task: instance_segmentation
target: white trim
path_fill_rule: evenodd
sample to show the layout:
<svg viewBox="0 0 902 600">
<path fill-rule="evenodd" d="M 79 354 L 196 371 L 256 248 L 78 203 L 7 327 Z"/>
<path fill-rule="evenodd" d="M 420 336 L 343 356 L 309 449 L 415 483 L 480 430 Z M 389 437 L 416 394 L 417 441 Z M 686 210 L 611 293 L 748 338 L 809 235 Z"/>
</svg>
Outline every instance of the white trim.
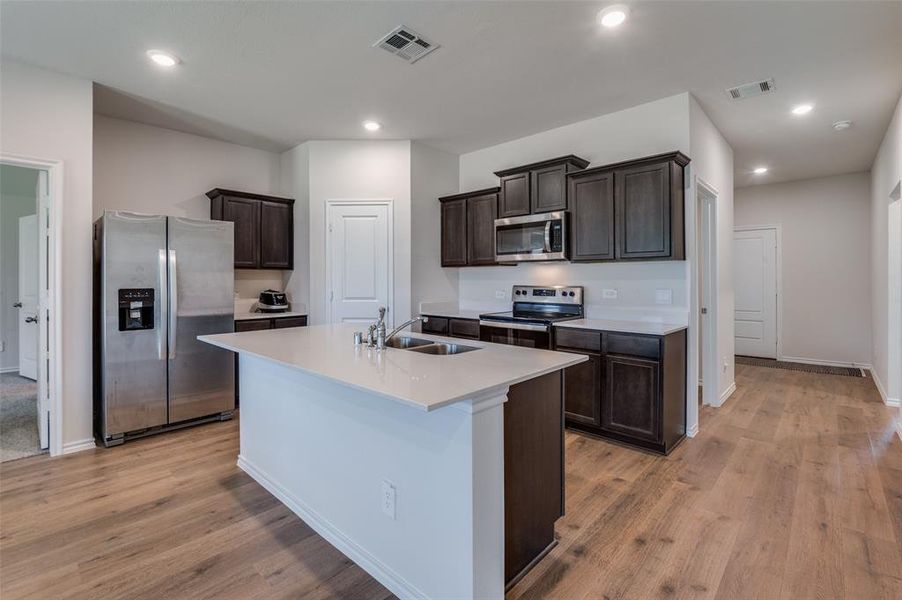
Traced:
<svg viewBox="0 0 902 600">
<path fill-rule="evenodd" d="M 286 506 L 322 537 L 392 592 L 400 598 L 427 598 L 425 594 L 362 547 L 342 533 L 339 529 L 277 483 L 245 457 L 239 454 L 237 466 L 245 472 Z"/>
<path fill-rule="evenodd" d="M 782 334 L 783 324 L 783 316 L 784 312 L 783 308 L 782 277 L 783 266 L 782 263 L 782 227 L 779 223 L 770 225 L 756 225 L 734 226 L 734 232 L 739 231 L 752 231 L 770 229 L 775 231 L 776 244 L 775 255 L 775 274 L 776 306 L 776 353 L 775 358 L 778 360 L 783 360 L 783 338 Z"/>
<path fill-rule="evenodd" d="M 889 397 L 887 392 L 875 369 L 869 367 L 868 369 L 884 404 L 890 407 L 898 407 L 902 406 L 902 402 L 897 398 L 893 398 Z M 902 428 L 902 422 L 898 427 Z M 902 437 L 901 433 L 899 437 Z"/>
<path fill-rule="evenodd" d="M 85 439 L 73 442 L 68 442 L 63 445 L 62 452 L 63 455 L 96 448 L 96 444 L 94 438 Z"/>
<path fill-rule="evenodd" d="M 0 163 L 34 169 L 47 171 L 49 183 L 50 211 L 50 221 L 49 232 L 51 249 L 49 256 L 47 277 L 50 290 L 47 300 L 47 312 L 49 323 L 49 338 L 47 351 L 39 359 L 49 361 L 48 385 L 50 422 L 49 452 L 52 457 L 65 453 L 62 437 L 62 422 L 65 417 L 62 406 L 63 361 L 62 356 L 62 232 L 61 227 L 64 220 L 64 166 L 62 161 L 30 157 L 0 152 Z"/>
<path fill-rule="evenodd" d="M 718 400 L 718 406 L 722 406 L 730 397 L 736 390 L 736 385 L 735 380 L 720 396 Z"/>
<path fill-rule="evenodd" d="M 387 306 L 387 325 L 394 326 L 394 262 L 395 258 L 394 243 L 394 215 L 393 198 L 362 198 L 360 199 L 327 199 L 325 205 L 323 226 L 324 230 L 324 296 L 327 319 L 326 323 L 332 323 L 331 278 L 331 258 L 329 250 L 331 239 L 331 233 L 328 220 L 331 206 L 383 205 L 387 206 L 388 236 L 388 276 L 389 280 Z M 374 321 L 377 315 L 373 315 Z"/>
<path fill-rule="evenodd" d="M 896 432 L 900 439 L 901 441 L 902 439 L 902 419 L 898 419 L 897 421 Z"/>
<path fill-rule="evenodd" d="M 821 359 L 815 359 L 802 357 L 782 356 L 777 359 L 782 361 L 823 366 L 857 368 L 870 370 L 873 367 L 868 363 L 859 363 L 840 361 L 836 361 Z"/>
<path fill-rule="evenodd" d="M 699 431 L 699 428 L 698 423 L 695 423 L 687 429 L 686 433 L 687 437 L 692 438 L 696 437 Z"/>
<path fill-rule="evenodd" d="M 15 366 L 0 368 L 0 373 L 5 374 L 5 373 L 18 372 L 19 370 L 19 366 L 17 365 Z"/>
</svg>

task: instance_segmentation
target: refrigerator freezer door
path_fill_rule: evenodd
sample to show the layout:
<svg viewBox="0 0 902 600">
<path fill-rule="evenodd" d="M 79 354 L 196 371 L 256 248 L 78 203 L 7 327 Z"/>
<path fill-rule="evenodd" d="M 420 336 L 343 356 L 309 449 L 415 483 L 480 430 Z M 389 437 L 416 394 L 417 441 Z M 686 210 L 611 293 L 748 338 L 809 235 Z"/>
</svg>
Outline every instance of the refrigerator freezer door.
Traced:
<svg viewBox="0 0 902 600">
<path fill-rule="evenodd" d="M 102 352 L 103 435 L 108 436 L 166 424 L 167 419 L 166 304 L 166 218 L 122 212 L 106 212 L 103 217 L 101 283 L 100 297 L 102 304 Z"/>
<path fill-rule="evenodd" d="M 233 224 L 229 222 L 196 220 L 169 216 L 168 256 L 170 289 L 169 348 L 169 424 L 234 410 L 234 359 L 231 353 L 196 340 L 199 335 L 232 332 L 234 328 Z"/>
</svg>

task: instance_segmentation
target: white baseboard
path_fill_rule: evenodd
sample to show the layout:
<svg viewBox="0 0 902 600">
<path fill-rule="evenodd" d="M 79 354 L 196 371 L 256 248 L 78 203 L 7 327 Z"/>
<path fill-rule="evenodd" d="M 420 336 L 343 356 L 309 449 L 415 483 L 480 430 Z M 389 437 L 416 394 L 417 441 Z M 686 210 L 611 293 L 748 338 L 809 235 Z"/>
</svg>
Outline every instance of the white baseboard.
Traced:
<svg viewBox="0 0 902 600">
<path fill-rule="evenodd" d="M 273 480 L 243 456 L 239 455 L 237 465 L 257 482 L 291 510 L 316 532 L 387 588 L 399 598 L 423 598 L 428 597 L 417 588 L 348 537 L 333 525 Z"/>
<path fill-rule="evenodd" d="M 5 373 L 18 372 L 19 370 L 19 366 L 14 366 L 12 367 L 8 367 L 0 368 L 0 373 L 5 374 Z"/>
<path fill-rule="evenodd" d="M 698 423 L 696 423 L 687 429 L 686 433 L 687 437 L 692 438 L 693 438 L 698 434 L 699 428 Z"/>
<path fill-rule="evenodd" d="M 718 402 L 718 406 L 722 406 L 736 390 L 736 384 L 734 380 L 730 385 L 720 396 Z"/>
<path fill-rule="evenodd" d="M 902 419 L 897 420 L 897 430 L 896 432 L 900 439 L 902 439 Z"/>
<path fill-rule="evenodd" d="M 93 438 L 89 438 L 73 442 L 64 443 L 62 450 L 63 455 L 96 448 L 95 440 Z"/>
<path fill-rule="evenodd" d="M 900 407 L 902 404 L 898 398 L 893 398 L 889 397 L 887 392 L 875 369 L 869 368 L 870 375 L 876 386 L 884 404 L 891 407 Z"/>
<path fill-rule="evenodd" d="M 827 360 L 823 359 L 815 359 L 802 357 L 784 356 L 778 356 L 777 360 L 784 361 L 823 366 L 869 369 L 871 365 L 867 363 L 859 363 Z"/>
</svg>

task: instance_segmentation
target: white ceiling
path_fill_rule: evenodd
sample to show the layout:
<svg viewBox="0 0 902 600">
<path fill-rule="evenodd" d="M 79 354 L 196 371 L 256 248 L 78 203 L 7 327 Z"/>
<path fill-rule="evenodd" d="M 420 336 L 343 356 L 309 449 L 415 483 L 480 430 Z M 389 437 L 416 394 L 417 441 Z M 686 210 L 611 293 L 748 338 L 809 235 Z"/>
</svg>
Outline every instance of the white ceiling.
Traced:
<svg viewBox="0 0 902 600">
<path fill-rule="evenodd" d="M 453 152 L 465 152 L 685 91 L 693 93 L 735 150 L 736 186 L 869 169 L 902 88 L 902 2 L 631 2 L 632 17 L 618 30 L 599 30 L 594 14 L 608 2 L 27 2 L 5 0 L 0 5 L 0 49 L 4 56 L 96 81 L 96 112 L 280 151 L 308 139 L 410 138 Z M 443 47 L 412 66 L 371 45 L 397 24 L 405 24 Z M 773 77 L 778 91 L 769 96 L 737 101 L 726 99 L 727 86 Z M 172 50 L 185 62 L 166 73 L 150 64 L 143 53 L 152 47 Z M 804 119 L 790 116 L 789 108 L 802 101 L 814 102 L 816 109 Z M 385 124 L 376 137 L 363 131 L 359 123 L 371 117 Z M 855 126 L 843 133 L 833 132 L 832 122 L 851 118 Z M 766 177 L 751 176 L 750 170 L 761 163 L 771 167 Z"/>
</svg>

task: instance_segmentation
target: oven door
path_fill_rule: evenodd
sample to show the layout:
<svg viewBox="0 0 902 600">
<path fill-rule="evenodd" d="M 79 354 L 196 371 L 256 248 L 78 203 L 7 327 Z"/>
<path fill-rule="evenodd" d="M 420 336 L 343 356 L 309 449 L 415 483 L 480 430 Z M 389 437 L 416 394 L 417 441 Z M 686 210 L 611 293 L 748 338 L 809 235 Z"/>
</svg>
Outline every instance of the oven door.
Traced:
<svg viewBox="0 0 902 600">
<path fill-rule="evenodd" d="M 566 228 L 566 212 L 553 212 L 541 214 L 495 220 L 495 238 L 496 260 L 500 262 L 563 260 L 567 259 Z"/>
<path fill-rule="evenodd" d="M 551 345 L 550 327 L 542 324 L 494 321 L 488 320 L 480 320 L 480 341 L 542 349 L 550 349 Z"/>
</svg>

